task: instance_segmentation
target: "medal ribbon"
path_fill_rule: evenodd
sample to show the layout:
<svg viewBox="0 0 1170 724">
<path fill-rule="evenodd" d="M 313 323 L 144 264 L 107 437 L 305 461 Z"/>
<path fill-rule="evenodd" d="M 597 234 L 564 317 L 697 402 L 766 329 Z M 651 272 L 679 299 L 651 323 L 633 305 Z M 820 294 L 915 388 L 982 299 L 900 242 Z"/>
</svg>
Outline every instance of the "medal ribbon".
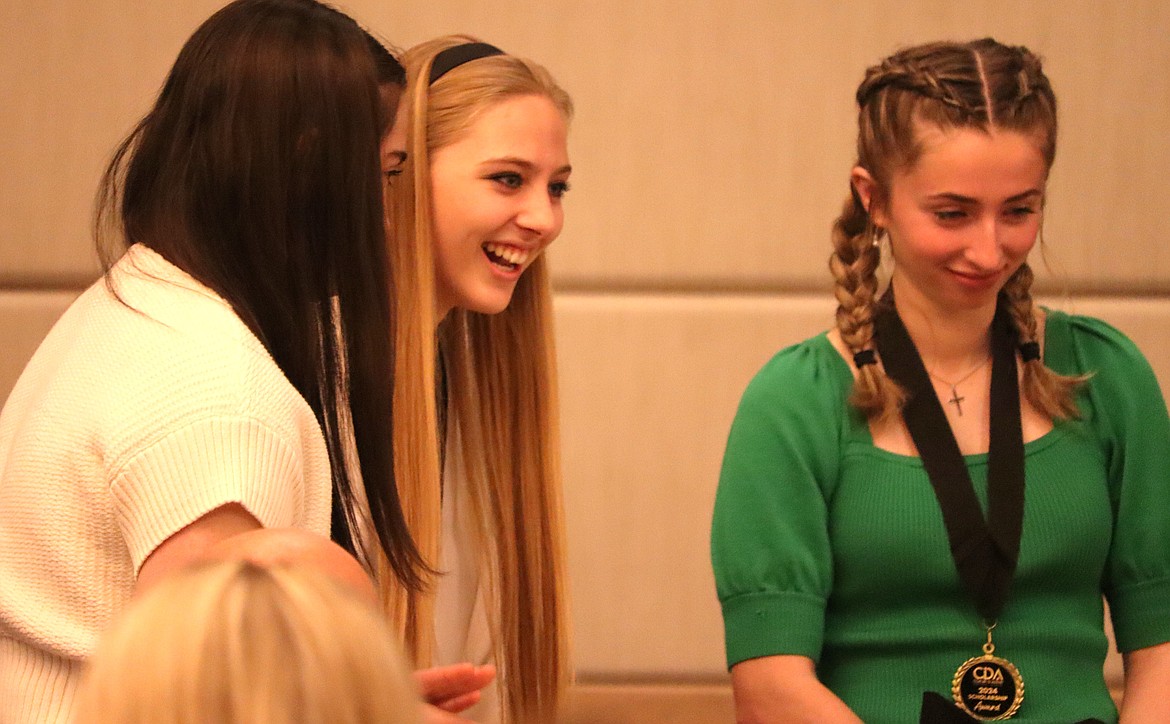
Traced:
<svg viewBox="0 0 1170 724">
<path fill-rule="evenodd" d="M 1017 565 L 1024 510 L 1024 456 L 1016 362 L 1016 334 L 1001 294 L 991 326 L 992 370 L 991 374 L 988 473 L 988 515 L 985 521 L 967 468 L 923 362 L 894 306 L 892 289 L 883 296 L 875 320 L 875 341 L 886 373 L 906 390 L 909 398 L 903 410 L 903 418 L 922 460 L 941 510 L 956 570 L 984 621 L 996 621 L 1006 602 Z"/>
</svg>

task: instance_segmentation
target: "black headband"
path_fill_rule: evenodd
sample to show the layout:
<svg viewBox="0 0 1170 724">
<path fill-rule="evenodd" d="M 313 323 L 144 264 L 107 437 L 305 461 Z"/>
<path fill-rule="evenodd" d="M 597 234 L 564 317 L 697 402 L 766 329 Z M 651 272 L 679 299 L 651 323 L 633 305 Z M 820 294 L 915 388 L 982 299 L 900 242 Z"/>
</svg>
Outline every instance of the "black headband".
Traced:
<svg viewBox="0 0 1170 724">
<path fill-rule="evenodd" d="M 429 78 L 429 85 L 433 83 L 448 72 L 461 65 L 474 60 L 497 55 L 504 55 L 503 51 L 492 45 L 480 42 L 472 42 L 451 47 L 439 52 L 432 61 Z"/>
</svg>

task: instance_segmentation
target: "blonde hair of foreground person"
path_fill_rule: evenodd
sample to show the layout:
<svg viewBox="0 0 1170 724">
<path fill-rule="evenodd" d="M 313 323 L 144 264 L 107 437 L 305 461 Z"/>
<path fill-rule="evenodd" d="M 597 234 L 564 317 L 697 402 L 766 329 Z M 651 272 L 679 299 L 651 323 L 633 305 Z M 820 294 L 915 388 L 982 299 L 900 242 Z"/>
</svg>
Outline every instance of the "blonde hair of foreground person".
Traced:
<svg viewBox="0 0 1170 724">
<path fill-rule="evenodd" d="M 191 567 L 166 577 L 135 600 L 106 635 L 91 660 L 78 696 L 75 724 L 157 724 L 207 722 L 233 724 L 420 724 L 420 703 L 400 650 L 380 613 L 354 590 L 308 567 L 270 566 L 238 560 Z"/>
<path fill-rule="evenodd" d="M 391 242 L 397 300 L 394 452 L 396 478 L 409 529 L 425 560 L 433 566 L 439 559 L 443 457 L 446 439 L 454 440 L 466 475 L 480 553 L 480 578 L 486 594 L 496 662 L 501 671 L 501 704 L 507 718 L 525 721 L 550 721 L 569 676 L 555 358 L 549 271 L 543 254 L 521 276 L 507 309 L 493 316 L 455 308 L 439 323 L 435 309 L 434 222 L 432 218 L 430 153 L 458 140 L 483 110 L 511 98 L 533 95 L 549 98 L 568 122 L 572 112 L 571 100 L 542 66 L 508 54 L 486 57 L 456 67 L 431 84 L 427 83 L 433 58 L 446 48 L 476 40 L 465 36 L 452 36 L 420 44 L 404 54 L 408 85 L 398 123 L 405 123 L 407 159 L 401 180 L 391 185 L 388 200 L 389 227 L 399 236 Z M 413 592 L 380 575 L 391 613 L 417 666 L 428 666 L 433 656 L 434 579 L 428 591 Z M 450 403 L 436 399 L 439 386 L 419 382 L 439 379 L 445 373 Z"/>
</svg>

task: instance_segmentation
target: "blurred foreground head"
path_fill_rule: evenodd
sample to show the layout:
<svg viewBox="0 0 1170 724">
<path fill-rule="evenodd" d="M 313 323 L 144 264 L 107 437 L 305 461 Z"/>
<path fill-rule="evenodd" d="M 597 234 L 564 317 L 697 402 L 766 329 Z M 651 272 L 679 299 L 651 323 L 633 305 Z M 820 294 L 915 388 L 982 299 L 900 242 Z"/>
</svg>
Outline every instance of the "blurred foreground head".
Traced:
<svg viewBox="0 0 1170 724">
<path fill-rule="evenodd" d="M 159 582 L 131 604 L 97 649 L 79 693 L 76 724 L 111 724 L 200 722 L 288 724 L 419 724 L 421 715 L 416 691 L 398 646 L 380 614 L 359 593 L 311 569 L 232 561 L 194 567 Z"/>
</svg>

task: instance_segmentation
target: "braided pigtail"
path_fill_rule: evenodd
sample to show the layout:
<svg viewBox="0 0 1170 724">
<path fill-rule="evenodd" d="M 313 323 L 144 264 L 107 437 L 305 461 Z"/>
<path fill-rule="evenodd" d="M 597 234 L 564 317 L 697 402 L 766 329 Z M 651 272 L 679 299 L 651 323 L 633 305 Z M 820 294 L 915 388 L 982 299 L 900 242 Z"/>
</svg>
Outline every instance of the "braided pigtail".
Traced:
<svg viewBox="0 0 1170 724">
<path fill-rule="evenodd" d="M 1054 420 L 1080 418 L 1080 413 L 1075 401 L 1075 391 L 1086 380 L 1088 376 L 1062 376 L 1044 365 L 1039 345 L 1037 323 L 1030 289 L 1034 278 L 1033 272 L 1028 264 L 1024 263 L 1005 284 L 1003 290 L 1020 343 L 1020 355 L 1023 368 L 1022 388 L 1026 397 L 1036 410 Z"/>
<path fill-rule="evenodd" d="M 853 355 L 858 373 L 849 402 L 870 418 L 884 421 L 897 415 L 905 398 L 905 392 L 878 367 L 873 349 L 874 324 L 873 320 L 877 297 L 877 271 L 880 261 L 879 241 L 883 232 L 874 226 L 855 191 L 846 202 L 841 214 L 833 225 L 832 237 L 834 248 L 828 264 L 835 280 L 834 294 L 837 300 L 836 325 L 844 343 Z"/>
<path fill-rule="evenodd" d="M 912 166 L 919 152 L 914 121 L 927 106 L 935 109 L 934 114 L 952 124 L 972 116 L 973 98 L 979 107 L 979 87 L 949 65 L 936 63 L 936 56 L 946 50 L 941 46 L 924 46 L 914 51 L 898 54 L 868 69 L 855 95 L 858 106 L 858 164 L 874 178 L 876 195 L 869 200 L 871 204 L 884 203 L 884 187 L 893 169 Z M 843 342 L 852 353 L 858 373 L 849 402 L 871 420 L 882 424 L 899 415 L 908 394 L 886 374 L 877 362 L 873 341 L 880 258 L 879 240 L 885 231 L 875 225 L 855 189 L 833 226 L 830 265 L 835 281 L 836 323 Z"/>
<path fill-rule="evenodd" d="M 972 49 L 979 61 L 989 102 L 994 108 L 992 115 L 997 126 L 1032 134 L 1038 141 L 1048 167 L 1054 161 L 1057 124 L 1055 96 L 1038 57 L 1025 47 L 1003 45 L 989 39 L 972 42 Z M 1089 376 L 1063 376 L 1048 368 L 1043 362 L 1031 290 L 1035 274 L 1026 262 L 1009 279 L 1003 289 L 1020 342 L 1020 357 L 1023 368 L 1022 388 L 1026 397 L 1036 410 L 1054 420 L 1079 418 L 1080 414 L 1075 401 L 1076 390 Z"/>
</svg>

